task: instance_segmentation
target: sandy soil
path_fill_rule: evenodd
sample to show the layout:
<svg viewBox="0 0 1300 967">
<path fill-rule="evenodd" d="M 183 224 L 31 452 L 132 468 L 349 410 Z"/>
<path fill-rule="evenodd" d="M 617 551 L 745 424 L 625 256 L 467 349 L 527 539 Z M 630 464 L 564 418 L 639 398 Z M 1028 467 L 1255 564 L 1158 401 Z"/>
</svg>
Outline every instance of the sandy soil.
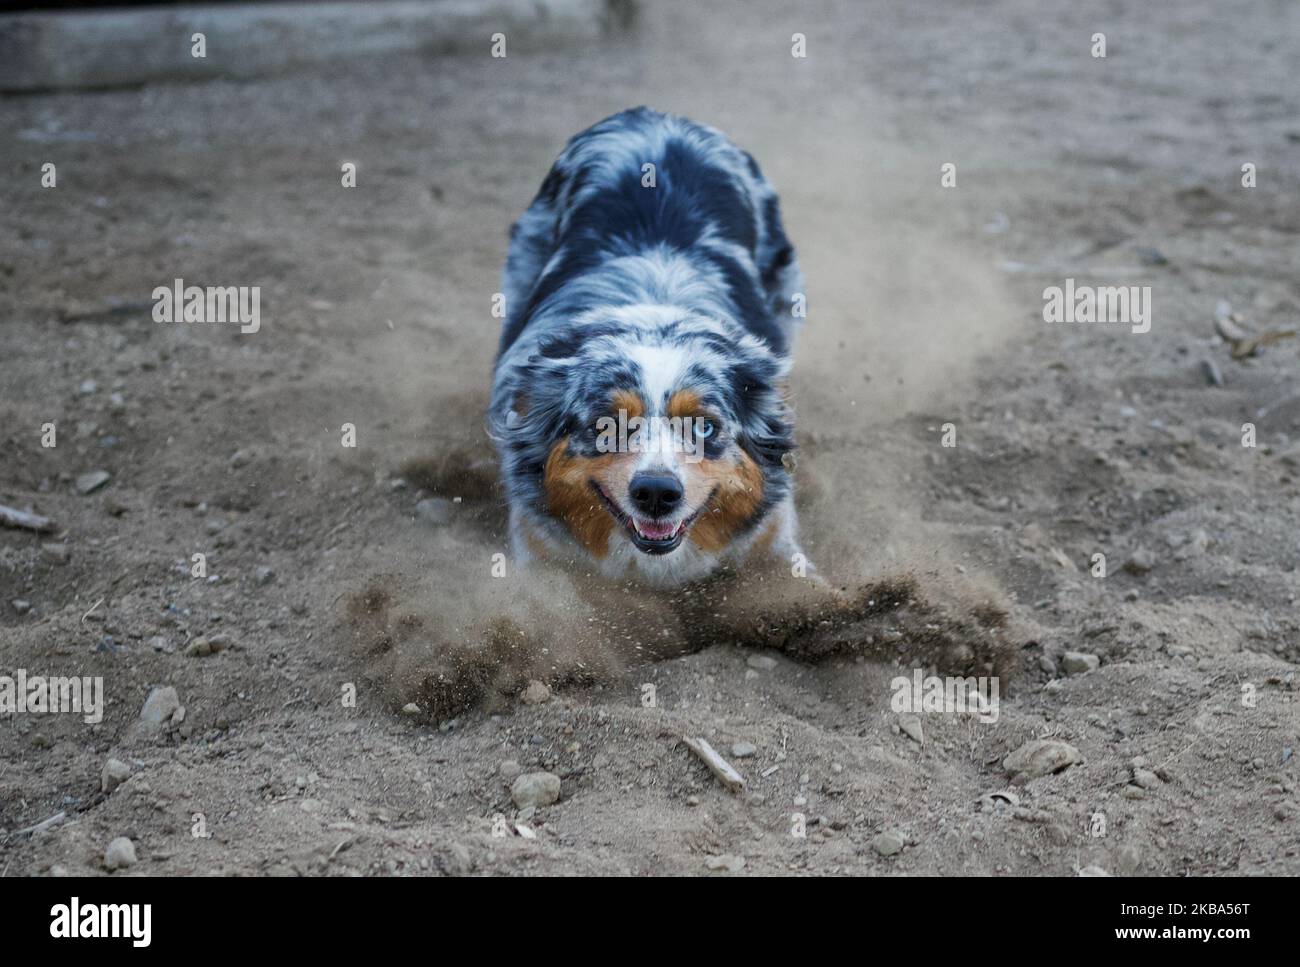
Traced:
<svg viewBox="0 0 1300 967">
<path fill-rule="evenodd" d="M 0 529 L 0 673 L 102 675 L 108 701 L 103 723 L 29 714 L 0 717 L 0 868 L 8 876 L 102 871 L 108 841 L 130 836 L 140 862 L 116 874 L 729 873 L 1002 875 L 1300 873 L 1297 781 L 1300 407 L 1294 339 L 1236 361 L 1213 325 L 1223 299 L 1256 331 L 1295 327 L 1300 303 L 1300 13 L 1288 2 L 1078 3 L 764 3 L 655 5 L 633 37 L 584 50 L 459 59 L 382 58 L 279 79 L 9 99 L 0 104 L 4 229 L 0 236 L 0 502 L 54 517 L 56 534 Z M 795 371 L 804 544 L 832 581 L 877 603 L 827 616 L 783 588 L 709 588 L 658 600 L 553 574 L 491 576 L 504 522 L 481 422 L 498 324 L 489 314 L 510 221 L 523 209 L 565 138 L 602 116 L 641 102 L 715 123 L 755 153 L 778 188 L 808 279 L 810 312 Z M 1004 676 L 997 723 L 942 712 L 902 717 L 890 707 L 892 677 L 993 668 Z M 149 291 L 179 276 L 191 284 L 262 286 L 262 330 L 151 322 Z M 1044 323 L 1042 289 L 1066 282 L 1151 286 L 1152 329 Z M 1012 780 L 1002 760 L 1037 737 L 1068 743 L 1080 760 L 1057 773 Z M 519 815 L 509 789 L 517 771 L 558 775 L 560 800 Z M 746 776 L 745 792 L 727 792 L 680 740 L 704 736 Z M 147 695 L 174 686 L 185 711 L 158 727 L 139 720 Z M 105 794 L 100 772 L 114 758 L 131 776 Z M 76 479 L 99 469 L 112 480 L 83 496 Z M 44 162 L 57 163 L 58 188 L 38 187 Z M 359 165 L 356 189 L 339 186 L 344 161 Z M 789 56 L 794 31 L 808 35 L 808 58 Z M 208 579 L 190 577 L 192 554 L 207 554 Z M 957 164 L 957 187 L 939 187 L 942 163 Z M 1108 57 L 1089 56 L 1094 32 L 1107 33 Z M 1239 186 L 1244 162 L 1258 165 L 1258 187 Z M 57 423 L 58 447 L 41 448 L 44 422 Z M 356 424 L 358 446 L 341 447 L 341 424 Z M 1242 423 L 1256 424 L 1258 446 L 1242 447 Z M 13 834 L 62 811 L 63 822 Z"/>
</svg>

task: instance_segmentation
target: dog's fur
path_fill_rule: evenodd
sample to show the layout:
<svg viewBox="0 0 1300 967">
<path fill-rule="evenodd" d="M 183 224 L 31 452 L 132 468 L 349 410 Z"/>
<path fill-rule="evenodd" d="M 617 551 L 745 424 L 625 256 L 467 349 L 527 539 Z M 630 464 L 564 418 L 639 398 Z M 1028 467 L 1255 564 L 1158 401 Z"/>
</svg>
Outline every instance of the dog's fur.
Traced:
<svg viewBox="0 0 1300 967">
<path fill-rule="evenodd" d="M 499 450 L 509 506 L 512 553 L 521 564 L 535 554 L 594 563 L 605 575 L 666 587 L 704 577 L 725 564 L 739 563 L 760 547 L 788 563 L 799 553 L 787 455 L 793 448 L 792 415 L 784 395 L 802 278 L 781 221 L 777 197 L 752 157 L 712 128 L 640 107 L 614 115 L 572 138 L 548 174 L 530 207 L 513 227 L 503 283 L 506 311 L 494 379 L 489 428 Z M 702 419 L 703 459 L 691 463 L 679 452 L 602 452 L 596 436 L 599 419 L 627 416 Z M 647 519 L 629 488 L 648 477 L 678 481 L 680 507 Z"/>
</svg>

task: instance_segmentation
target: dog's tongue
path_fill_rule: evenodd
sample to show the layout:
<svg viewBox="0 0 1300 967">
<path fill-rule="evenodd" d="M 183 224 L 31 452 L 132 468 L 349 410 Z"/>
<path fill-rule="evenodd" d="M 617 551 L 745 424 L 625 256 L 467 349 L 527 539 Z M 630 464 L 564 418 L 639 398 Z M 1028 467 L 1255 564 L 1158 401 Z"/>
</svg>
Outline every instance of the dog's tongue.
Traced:
<svg viewBox="0 0 1300 967">
<path fill-rule="evenodd" d="M 637 529 L 641 536 L 653 540 L 663 540 L 672 537 L 676 530 L 676 524 L 652 522 L 638 519 L 636 523 Z"/>
</svg>

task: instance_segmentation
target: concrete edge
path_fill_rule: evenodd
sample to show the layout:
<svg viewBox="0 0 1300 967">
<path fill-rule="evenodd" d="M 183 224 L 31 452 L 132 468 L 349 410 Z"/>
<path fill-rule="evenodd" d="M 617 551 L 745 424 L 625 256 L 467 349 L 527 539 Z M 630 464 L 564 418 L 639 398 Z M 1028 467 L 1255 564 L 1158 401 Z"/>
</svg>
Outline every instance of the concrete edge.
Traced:
<svg viewBox="0 0 1300 967">
<path fill-rule="evenodd" d="M 379 2 L 242 4 L 231 6 L 147 8 L 0 14 L 0 92 L 29 92 L 120 87 L 167 80 L 255 77 L 370 54 L 424 51 L 432 54 L 479 53 L 491 57 L 494 34 L 505 34 L 506 55 L 592 40 L 633 25 L 636 0 L 386 0 Z M 204 35 L 205 56 L 195 56 L 193 34 Z"/>
</svg>

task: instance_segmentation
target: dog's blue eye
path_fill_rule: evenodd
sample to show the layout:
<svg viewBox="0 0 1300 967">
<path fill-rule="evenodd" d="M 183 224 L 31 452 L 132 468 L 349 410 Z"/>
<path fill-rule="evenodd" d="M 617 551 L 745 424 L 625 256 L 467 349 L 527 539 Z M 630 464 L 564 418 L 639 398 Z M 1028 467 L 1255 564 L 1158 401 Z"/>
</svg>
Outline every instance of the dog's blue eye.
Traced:
<svg viewBox="0 0 1300 967">
<path fill-rule="evenodd" d="M 705 419 L 701 420 L 697 420 L 695 429 L 697 436 L 701 439 L 706 439 L 712 436 L 716 430 L 712 421 Z"/>
</svg>

